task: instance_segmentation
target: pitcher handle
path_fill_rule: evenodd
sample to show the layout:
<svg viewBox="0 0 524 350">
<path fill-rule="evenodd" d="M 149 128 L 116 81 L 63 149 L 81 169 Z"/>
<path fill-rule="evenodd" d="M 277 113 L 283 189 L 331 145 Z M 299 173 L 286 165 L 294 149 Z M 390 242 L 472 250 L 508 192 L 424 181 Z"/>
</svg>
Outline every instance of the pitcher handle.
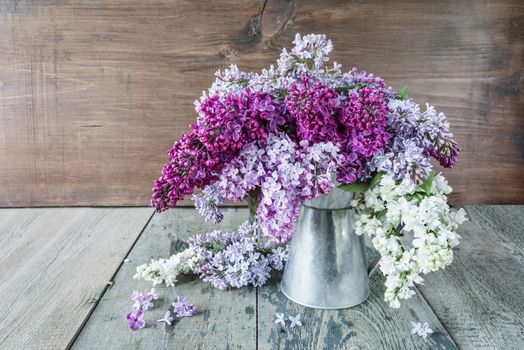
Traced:
<svg viewBox="0 0 524 350">
<path fill-rule="evenodd" d="M 377 270 L 378 264 L 381 258 L 381 254 L 377 254 L 373 259 L 369 265 L 368 268 L 368 276 L 371 276 Z"/>
</svg>

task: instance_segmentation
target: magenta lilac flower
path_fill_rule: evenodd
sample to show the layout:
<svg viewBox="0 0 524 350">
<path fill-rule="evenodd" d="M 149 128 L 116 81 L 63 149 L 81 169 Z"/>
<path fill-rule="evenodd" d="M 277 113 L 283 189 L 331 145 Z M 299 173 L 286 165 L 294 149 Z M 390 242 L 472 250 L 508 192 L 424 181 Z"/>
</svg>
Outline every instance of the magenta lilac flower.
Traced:
<svg viewBox="0 0 524 350">
<path fill-rule="evenodd" d="M 169 162 L 165 164 L 161 177 L 154 183 L 152 201 L 152 205 L 156 207 L 159 212 L 174 206 L 176 202 L 193 193 L 195 188 L 203 188 L 217 179 L 217 175 L 225 165 L 233 159 L 247 143 L 257 140 L 264 140 L 267 136 L 266 126 L 272 121 L 275 125 L 274 116 L 280 109 L 276 100 L 268 94 L 255 93 L 248 88 L 237 94 L 230 94 L 223 98 L 218 95 L 210 96 L 200 103 L 201 117 L 196 125 L 191 125 L 190 131 L 182 135 L 179 141 L 175 142 L 173 148 L 168 152 Z"/>
<path fill-rule="evenodd" d="M 320 142 L 324 142 L 334 139 L 337 128 L 337 123 L 335 118 L 335 114 L 338 107 L 337 100 L 339 96 L 335 90 L 326 86 L 319 82 L 311 82 L 307 76 L 304 76 L 300 84 L 293 84 L 290 88 L 285 98 L 286 103 L 286 107 L 293 120 L 296 125 L 296 131 L 300 140 L 306 140 L 313 143 Z"/>
</svg>

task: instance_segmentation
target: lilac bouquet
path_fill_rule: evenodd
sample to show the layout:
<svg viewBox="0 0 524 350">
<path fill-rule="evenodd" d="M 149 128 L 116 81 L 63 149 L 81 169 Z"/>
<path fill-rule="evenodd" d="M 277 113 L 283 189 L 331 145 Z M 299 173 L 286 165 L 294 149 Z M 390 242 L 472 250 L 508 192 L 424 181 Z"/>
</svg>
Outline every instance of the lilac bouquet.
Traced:
<svg viewBox="0 0 524 350">
<path fill-rule="evenodd" d="M 395 181 L 409 180 L 419 185 L 430 176 L 431 168 L 430 157 L 435 158 L 443 167 L 453 167 L 460 149 L 452 137 L 446 117 L 427 104 L 425 111 L 409 98 L 407 89 L 396 91 L 386 85 L 382 79 L 354 68 L 344 73 L 336 62 L 330 67 L 325 65 L 334 46 L 324 35 L 307 35 L 302 37 L 297 34 L 291 51 L 283 49 L 276 65 L 257 73 L 240 71 L 236 65 L 216 73 L 216 80 L 195 104 L 198 119 L 168 152 L 169 158 L 153 187 L 152 204 L 159 212 L 175 206 L 178 201 L 189 195 L 193 195 L 196 206 L 207 219 L 219 222 L 223 216 L 219 208 L 223 200 L 247 201 L 260 226 L 261 232 L 279 243 L 286 242 L 293 233 L 301 202 L 321 196 L 334 189 L 331 173 L 336 174 L 337 186 L 350 191 L 363 191 L 385 174 Z"/>
</svg>

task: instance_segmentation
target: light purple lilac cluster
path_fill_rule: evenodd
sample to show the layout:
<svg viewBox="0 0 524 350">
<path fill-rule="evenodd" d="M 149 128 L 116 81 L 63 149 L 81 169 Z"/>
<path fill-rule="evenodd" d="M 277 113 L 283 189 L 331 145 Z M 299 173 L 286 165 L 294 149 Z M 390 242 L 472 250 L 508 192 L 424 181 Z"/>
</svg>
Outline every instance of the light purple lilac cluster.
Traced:
<svg viewBox="0 0 524 350">
<path fill-rule="evenodd" d="M 256 234 L 257 225 L 246 222 L 234 233 L 215 231 L 206 234 L 198 235 L 189 240 L 190 247 L 203 257 L 203 262 L 195 272 L 205 281 L 211 283 L 214 287 L 222 290 L 231 287 L 237 288 L 249 285 L 256 286 L 262 286 L 270 276 L 271 269 L 281 270 L 287 257 L 287 251 L 285 247 L 277 247 L 272 243 Z"/>
<path fill-rule="evenodd" d="M 450 132 L 445 116 L 429 107 L 422 113 L 418 105 L 387 86 L 381 78 L 356 69 L 343 73 L 340 65 L 335 62 L 331 68 L 325 66 L 334 45 L 323 35 L 307 35 L 303 37 L 297 34 L 292 50 L 283 49 L 276 66 L 271 66 L 260 73 L 243 72 L 233 65 L 228 69 L 216 72 L 216 80 L 211 87 L 195 104 L 198 115 L 197 122 L 169 151 L 169 160 L 153 188 L 152 204 L 159 212 L 175 206 L 176 202 L 202 188 L 203 193 L 194 195 L 196 208 L 209 220 L 220 221 L 222 217 L 218 207 L 223 199 L 239 201 L 254 197 L 258 207 L 256 214 L 262 232 L 280 242 L 286 241 L 292 233 L 302 201 L 323 195 L 332 189 L 331 172 L 336 173 L 337 181 L 344 184 L 369 181 L 376 172 L 385 172 L 397 179 L 410 178 L 418 182 L 426 178 L 431 168 L 429 157 L 435 157 L 445 168 L 454 166 L 459 149 Z"/>
<path fill-rule="evenodd" d="M 432 168 L 428 156 L 432 156 L 439 161 L 442 166 L 451 168 L 455 165 L 457 156 L 460 150 L 457 143 L 453 140 L 453 136 L 449 129 L 449 124 L 443 113 L 437 113 L 434 107 L 426 104 L 426 111 L 421 112 L 420 106 L 411 100 L 394 100 L 389 101 L 388 128 L 390 138 L 387 147 L 375 156 L 369 164 L 372 169 L 379 172 L 385 172 L 397 180 L 408 178 L 418 181 L 426 178 Z"/>
<path fill-rule="evenodd" d="M 254 142 L 246 146 L 235 160 L 225 166 L 216 185 L 225 198 L 235 201 L 241 200 L 254 191 L 260 189 L 257 213 L 258 223 L 263 234 L 274 238 L 279 242 L 285 242 L 293 232 L 295 222 L 299 212 L 301 202 L 306 199 L 317 197 L 330 191 L 333 187 L 330 173 L 336 169 L 336 159 L 338 155 L 338 148 L 331 142 L 325 142 L 313 144 L 307 141 L 303 141 L 298 145 L 284 134 L 272 134 L 263 142 Z M 215 209 L 208 207 L 210 212 Z"/>
</svg>

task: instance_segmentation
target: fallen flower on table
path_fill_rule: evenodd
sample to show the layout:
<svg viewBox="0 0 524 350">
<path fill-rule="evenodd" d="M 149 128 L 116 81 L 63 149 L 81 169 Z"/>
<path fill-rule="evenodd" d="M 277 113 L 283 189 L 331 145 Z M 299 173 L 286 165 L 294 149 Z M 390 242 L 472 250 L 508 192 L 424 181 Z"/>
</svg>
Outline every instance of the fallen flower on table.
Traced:
<svg viewBox="0 0 524 350">
<path fill-rule="evenodd" d="M 285 325 L 285 318 L 284 313 L 275 313 L 276 319 L 274 322 L 276 324 L 280 324 L 283 328 Z"/>
<path fill-rule="evenodd" d="M 128 326 L 131 330 L 135 330 L 144 328 L 145 326 L 145 322 L 143 318 L 143 310 L 139 309 L 134 312 L 128 313 L 126 317 L 128 321 Z"/>
<path fill-rule="evenodd" d="M 260 237 L 258 233 L 260 227 L 256 222 L 252 223 L 247 221 L 236 230 L 232 232 L 223 232 L 216 230 L 209 233 L 196 235 L 189 239 L 189 248 L 166 259 L 162 258 L 137 267 L 137 271 L 133 278 L 141 278 L 147 281 L 151 281 L 154 285 L 163 284 L 167 286 L 174 286 L 179 274 L 197 274 L 203 281 L 211 283 L 214 287 L 223 290 L 231 287 L 237 288 L 249 285 L 257 287 L 264 285 L 273 271 L 282 270 L 288 254 L 286 246 L 277 245 L 264 237 Z"/>
<path fill-rule="evenodd" d="M 433 333 L 433 331 L 429 326 L 427 322 L 424 322 L 424 323 L 411 321 L 412 328 L 411 333 L 413 335 L 417 335 L 425 339 Z"/>
<path fill-rule="evenodd" d="M 154 305 L 153 301 L 158 299 L 158 295 L 153 288 L 150 292 L 144 293 L 145 292 L 134 291 L 132 295 L 132 299 L 134 302 L 133 307 L 138 310 L 139 309 L 146 311 L 154 306 Z"/>
<path fill-rule="evenodd" d="M 192 304 L 187 303 L 187 301 L 185 297 L 181 295 L 182 296 L 177 296 L 177 300 L 176 301 L 172 303 L 174 310 L 175 316 L 180 317 L 190 317 L 195 315 L 198 311 L 197 307 Z"/>
<path fill-rule="evenodd" d="M 157 320 L 157 322 L 163 322 L 167 324 L 167 325 L 171 325 L 171 324 L 174 319 L 172 316 L 170 311 L 168 310 L 165 315 L 164 318 Z"/>
<path fill-rule="evenodd" d="M 291 321 L 291 328 L 295 328 L 296 326 L 301 327 L 302 325 L 301 321 L 300 320 L 300 314 L 297 314 L 295 317 L 291 316 L 288 317 L 289 321 Z"/>
</svg>

